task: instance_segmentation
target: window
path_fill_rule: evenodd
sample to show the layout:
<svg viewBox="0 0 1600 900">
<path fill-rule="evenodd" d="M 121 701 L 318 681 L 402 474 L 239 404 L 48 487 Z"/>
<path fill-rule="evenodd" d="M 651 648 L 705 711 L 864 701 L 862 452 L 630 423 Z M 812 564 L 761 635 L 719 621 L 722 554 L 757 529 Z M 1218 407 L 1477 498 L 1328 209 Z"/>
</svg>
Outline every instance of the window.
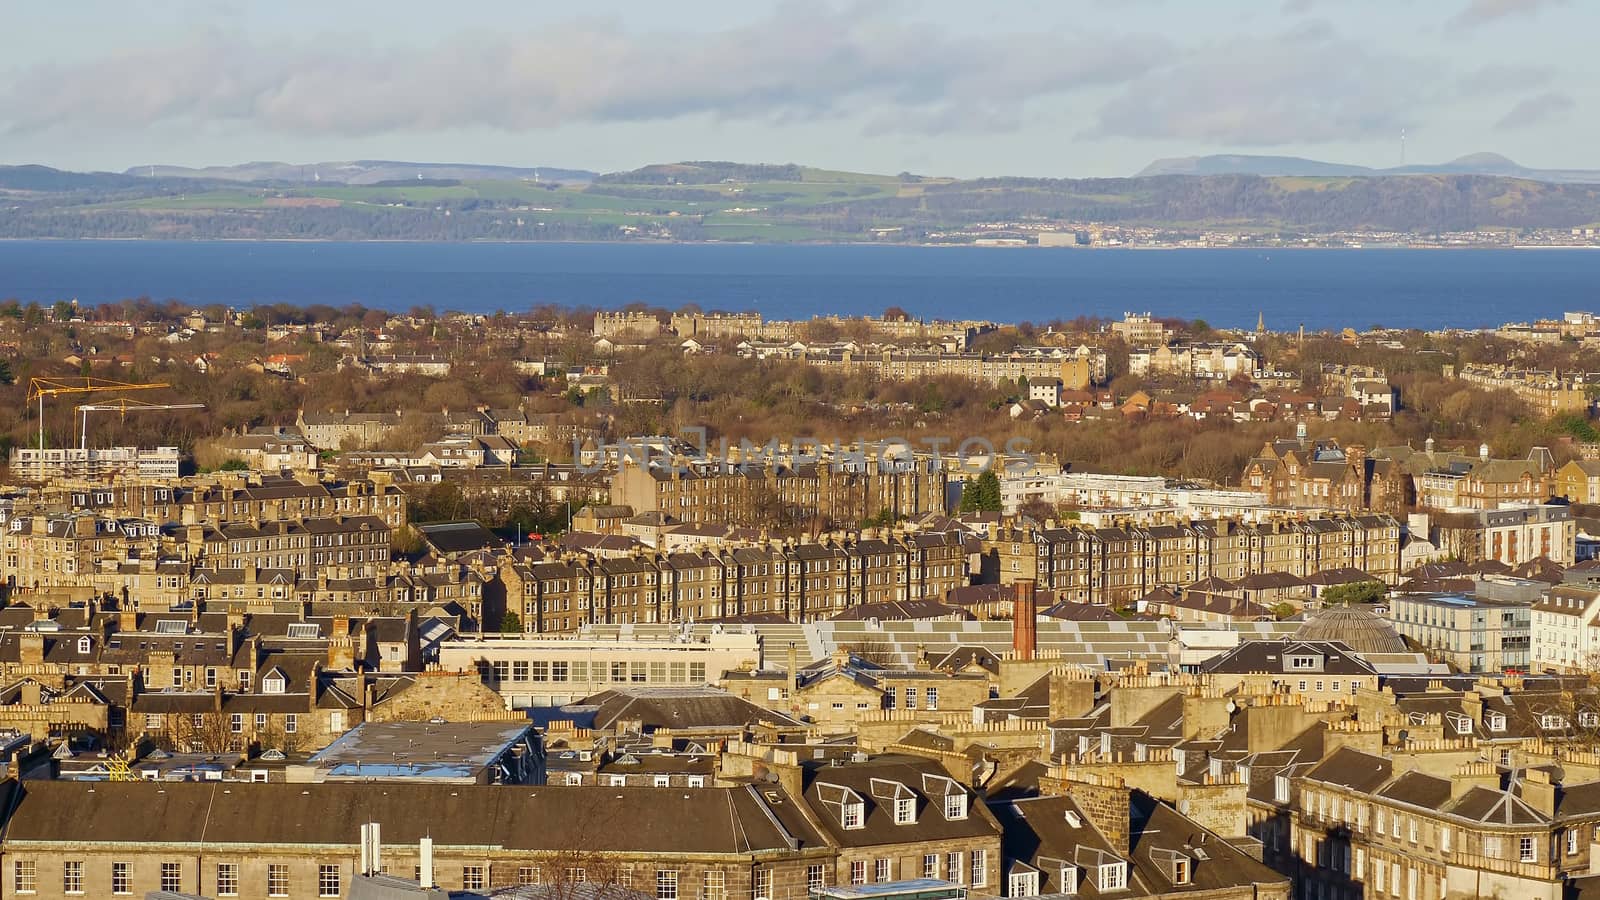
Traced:
<svg viewBox="0 0 1600 900">
<path fill-rule="evenodd" d="M 1102 892 L 1121 890 L 1126 887 L 1126 862 L 1098 866 L 1097 888 Z"/>
<path fill-rule="evenodd" d="M 937 710 L 939 706 L 938 688 L 934 687 L 925 688 L 926 708 L 930 710 Z"/>
<path fill-rule="evenodd" d="M 880 858 L 875 860 L 874 871 L 874 881 L 878 883 L 888 883 L 891 879 L 891 861 L 887 858 Z"/>
<path fill-rule="evenodd" d="M 182 887 L 181 864 L 177 862 L 162 862 L 160 869 L 160 880 L 161 890 L 165 891 L 180 892 Z"/>
<path fill-rule="evenodd" d="M 1524 836 L 1519 839 L 1519 859 L 1523 862 L 1536 862 L 1534 846 L 1534 839 L 1529 836 Z"/>
<path fill-rule="evenodd" d="M 1402 821 L 1401 816 L 1394 813 L 1391 817 L 1391 836 L 1396 839 L 1400 839 L 1402 832 Z"/>
<path fill-rule="evenodd" d="M 967 814 L 967 796 L 963 793 L 954 793 L 945 796 L 945 818 L 952 820 L 966 819 Z"/>
<path fill-rule="evenodd" d="M 341 873 L 339 864 L 320 864 L 319 868 L 318 881 L 318 896 L 324 898 L 336 898 L 341 896 Z"/>
<path fill-rule="evenodd" d="M 971 869 L 971 877 L 970 886 L 981 887 L 987 883 L 987 855 L 985 850 L 975 850 L 970 853 Z"/>
<path fill-rule="evenodd" d="M 1065 895 L 1076 895 L 1078 886 L 1078 870 L 1076 866 L 1062 865 L 1060 872 L 1060 883 L 1059 892 Z"/>
<path fill-rule="evenodd" d="M 963 883 L 965 873 L 964 864 L 964 856 L 961 851 L 946 853 L 946 880 L 959 884 Z"/>
<path fill-rule="evenodd" d="M 1034 871 L 1017 871 L 1009 875 L 1007 897 L 1029 897 L 1038 895 L 1038 873 Z"/>
<path fill-rule="evenodd" d="M 540 885 L 541 877 L 540 869 L 535 866 L 522 866 L 518 868 L 517 884 L 522 885 Z"/>
<path fill-rule="evenodd" d="M 1567 830 L 1566 837 L 1566 852 L 1569 856 L 1578 854 L 1579 842 L 1579 832 L 1576 828 Z"/>
<path fill-rule="evenodd" d="M 218 863 L 216 870 L 216 888 L 219 896 L 238 896 L 238 865 L 234 863 Z"/>
<path fill-rule="evenodd" d="M 860 802 L 845 802 L 841 808 L 841 826 L 846 829 L 855 829 L 862 828 L 864 824 L 864 805 Z"/>
<path fill-rule="evenodd" d="M 285 714 L 284 731 L 290 734 L 297 733 L 298 715 L 293 713 Z"/>
<path fill-rule="evenodd" d="M 131 894 L 131 865 L 127 861 L 112 862 L 111 873 L 111 884 L 113 895 L 126 895 Z"/>
<path fill-rule="evenodd" d="M 753 894 L 756 900 L 769 900 L 772 896 L 772 869 L 760 868 L 754 872 Z"/>
<path fill-rule="evenodd" d="M 720 870 L 708 870 L 703 873 L 700 900 L 726 900 L 726 894 L 725 873 Z"/>
<path fill-rule="evenodd" d="M 894 820 L 896 824 L 915 824 L 915 798 L 897 798 L 895 802 Z"/>
<path fill-rule="evenodd" d="M 938 878 L 938 866 L 939 858 L 937 854 L 925 854 L 922 859 L 922 877 L 925 879 L 934 879 Z"/>
<path fill-rule="evenodd" d="M 64 861 L 63 866 L 63 892 L 67 894 L 83 894 L 83 861 Z"/>
<path fill-rule="evenodd" d="M 1172 861 L 1172 880 L 1175 885 L 1181 885 L 1188 884 L 1190 880 L 1190 859 L 1180 856 Z"/>
<path fill-rule="evenodd" d="M 566 874 L 566 880 L 568 884 L 582 884 L 587 883 L 586 869 L 579 867 L 570 867 L 565 870 Z"/>
<path fill-rule="evenodd" d="M 269 864 L 267 876 L 267 893 L 269 897 L 284 897 L 288 895 L 288 864 Z"/>
<path fill-rule="evenodd" d="M 678 900 L 678 872 L 674 870 L 656 870 L 656 900 Z"/>
<path fill-rule="evenodd" d="M 866 861 L 862 860 L 856 860 L 851 862 L 850 867 L 850 885 L 863 885 L 867 883 L 867 876 Z"/>
<path fill-rule="evenodd" d="M 244 715 L 241 713 L 233 713 L 230 717 L 230 729 L 231 733 L 238 734 L 243 732 L 244 728 Z"/>
<path fill-rule="evenodd" d="M 806 883 L 807 891 L 811 892 L 819 890 L 825 886 L 825 869 L 823 865 L 817 864 L 807 865 L 806 876 Z"/>
<path fill-rule="evenodd" d="M 262 680 L 262 689 L 263 693 L 272 694 L 283 694 L 286 690 L 286 681 L 282 674 L 275 670 Z"/>
<path fill-rule="evenodd" d="M 904 690 L 904 708 L 908 710 L 913 710 L 917 708 L 918 692 L 916 687 L 906 687 Z"/>
<path fill-rule="evenodd" d="M 486 867 L 482 865 L 465 865 L 462 869 L 462 881 L 464 890 L 483 890 L 486 886 Z"/>
<path fill-rule="evenodd" d="M 15 860 L 13 864 L 13 886 L 16 893 L 34 894 L 37 890 L 37 863 L 33 860 Z"/>
</svg>

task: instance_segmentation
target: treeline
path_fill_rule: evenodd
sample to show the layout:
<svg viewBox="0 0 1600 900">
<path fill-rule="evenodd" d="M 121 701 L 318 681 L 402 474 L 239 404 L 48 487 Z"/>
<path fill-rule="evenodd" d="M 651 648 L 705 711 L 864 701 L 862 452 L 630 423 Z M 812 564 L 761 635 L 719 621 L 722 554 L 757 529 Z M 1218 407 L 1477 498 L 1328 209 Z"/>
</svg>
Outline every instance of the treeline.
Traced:
<svg viewBox="0 0 1600 900">
<path fill-rule="evenodd" d="M 0 218 L 0 239 L 64 239 L 89 238 L 378 240 L 453 241 L 484 240 L 566 241 L 571 240 L 608 241 L 628 237 L 618 225 L 570 221 L 536 221 L 527 213 L 519 225 L 515 215 L 502 212 L 452 211 L 451 216 L 432 209 L 344 206 L 292 208 L 248 208 L 188 211 L 164 210 L 104 209 L 77 211 L 60 209 L 18 210 Z M 674 235 L 682 239 L 699 239 L 705 231 L 696 222 L 673 222 Z"/>
</svg>

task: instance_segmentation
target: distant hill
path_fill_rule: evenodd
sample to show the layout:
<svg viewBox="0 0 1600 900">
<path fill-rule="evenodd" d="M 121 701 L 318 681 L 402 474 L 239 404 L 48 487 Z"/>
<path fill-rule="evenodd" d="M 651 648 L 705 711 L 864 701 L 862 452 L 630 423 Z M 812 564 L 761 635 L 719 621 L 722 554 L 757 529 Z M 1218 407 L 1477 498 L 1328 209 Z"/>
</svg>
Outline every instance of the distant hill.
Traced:
<svg viewBox="0 0 1600 900">
<path fill-rule="evenodd" d="M 509 181 L 534 180 L 570 183 L 586 183 L 593 180 L 597 173 L 584 170 L 542 167 L 525 167 L 374 160 L 294 164 L 279 162 L 253 162 L 236 165 L 192 168 L 178 166 L 150 165 L 132 167 L 122 174 L 139 177 L 196 178 L 243 182 L 315 183 L 328 182 L 355 185 L 368 185 L 409 181 Z"/>
<path fill-rule="evenodd" d="M 40 165 L 18 165 L 14 166 L 0 166 L 0 190 L 36 192 L 59 192 L 79 190 L 110 191 L 150 186 L 150 182 L 115 173 L 103 172 L 83 173 L 66 171 Z"/>
<path fill-rule="evenodd" d="M 601 175 L 595 181 L 602 184 L 714 184 L 726 181 L 747 182 L 797 182 L 803 180 L 805 168 L 794 164 L 771 165 L 767 164 L 748 164 L 720 161 L 691 161 L 677 163 L 648 165 L 634 170 Z"/>
<path fill-rule="evenodd" d="M 124 173 L 72 173 L 41 166 L 0 167 L 6 215 L 0 217 L 0 238 L 128 238 L 497 241 L 583 240 L 960 242 L 978 234 L 1024 240 L 1043 223 L 1101 223 L 1149 226 L 1187 235 L 1214 228 L 1288 235 L 1357 230 L 1433 233 L 1470 230 L 1592 227 L 1600 221 L 1600 173 L 1591 181 L 1527 177 L 1513 161 L 1486 155 L 1458 159 L 1443 168 L 1500 170 L 1491 174 L 1437 172 L 1421 166 L 1399 171 L 1362 169 L 1287 157 L 1208 157 L 1165 165 L 1166 174 L 1111 179 L 983 178 L 969 180 L 833 171 L 791 164 L 677 162 L 580 180 L 563 176 L 576 170 L 534 169 L 374 161 L 298 167 L 279 163 L 197 169 L 144 168 Z M 1216 170 L 1258 167 L 1268 175 Z"/>
<path fill-rule="evenodd" d="M 1296 157 L 1234 154 L 1159 159 L 1142 169 L 1136 177 L 1168 175 L 1242 175 L 1307 177 L 1380 176 L 1416 174 L 1489 175 L 1519 178 L 1552 183 L 1600 183 L 1600 170 L 1552 170 L 1527 168 L 1504 156 L 1493 153 L 1476 153 L 1441 164 L 1421 164 L 1382 169 L 1320 161 Z"/>
</svg>

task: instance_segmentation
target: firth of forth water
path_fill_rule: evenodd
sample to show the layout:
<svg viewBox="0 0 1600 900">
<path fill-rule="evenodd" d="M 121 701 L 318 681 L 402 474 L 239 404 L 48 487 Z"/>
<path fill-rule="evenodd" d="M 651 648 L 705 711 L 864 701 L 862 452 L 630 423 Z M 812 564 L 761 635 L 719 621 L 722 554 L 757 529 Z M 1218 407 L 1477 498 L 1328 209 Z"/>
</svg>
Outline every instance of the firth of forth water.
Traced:
<svg viewBox="0 0 1600 900">
<path fill-rule="evenodd" d="M 479 313 L 518 312 L 543 303 L 609 309 L 637 302 L 674 309 L 691 302 L 706 310 L 755 310 L 770 318 L 802 318 L 820 314 L 876 315 L 895 305 L 918 317 L 1043 322 L 1080 316 L 1120 317 L 1126 310 L 1205 320 L 1222 327 L 1253 327 L 1259 313 L 1273 330 L 1358 328 L 1477 328 L 1600 307 L 1600 252 L 1588 250 L 1174 250 L 1158 251 L 839 245 L 632 244 L 455 244 L 389 243 L 0 241 L 0 297 L 45 303 L 68 298 L 88 304 L 144 296 L 193 304 L 350 304 L 401 311 L 420 306 Z"/>
</svg>

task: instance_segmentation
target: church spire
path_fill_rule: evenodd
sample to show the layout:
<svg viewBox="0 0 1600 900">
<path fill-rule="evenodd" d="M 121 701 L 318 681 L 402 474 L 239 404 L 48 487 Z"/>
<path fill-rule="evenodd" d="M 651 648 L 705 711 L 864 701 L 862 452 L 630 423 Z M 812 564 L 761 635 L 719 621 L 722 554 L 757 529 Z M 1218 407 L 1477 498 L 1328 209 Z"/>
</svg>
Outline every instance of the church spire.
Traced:
<svg viewBox="0 0 1600 900">
<path fill-rule="evenodd" d="M 1256 334 L 1265 334 L 1266 330 L 1264 322 L 1264 311 L 1262 312 L 1258 312 L 1258 321 L 1256 327 Z"/>
</svg>

